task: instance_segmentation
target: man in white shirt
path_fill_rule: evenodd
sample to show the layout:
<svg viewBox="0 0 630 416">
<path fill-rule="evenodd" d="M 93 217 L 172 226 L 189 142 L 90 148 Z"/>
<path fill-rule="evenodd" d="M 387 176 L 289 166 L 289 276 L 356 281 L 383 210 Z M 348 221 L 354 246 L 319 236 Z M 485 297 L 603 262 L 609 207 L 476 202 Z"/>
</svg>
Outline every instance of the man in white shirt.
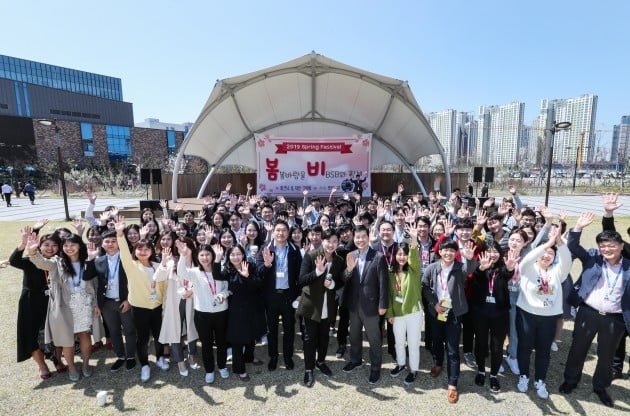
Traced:
<svg viewBox="0 0 630 416">
<path fill-rule="evenodd" d="M 1 190 L 4 196 L 4 197 L 7 207 L 11 207 L 11 198 L 13 190 L 13 188 L 7 183 L 6 183 L 1 186 Z"/>
</svg>

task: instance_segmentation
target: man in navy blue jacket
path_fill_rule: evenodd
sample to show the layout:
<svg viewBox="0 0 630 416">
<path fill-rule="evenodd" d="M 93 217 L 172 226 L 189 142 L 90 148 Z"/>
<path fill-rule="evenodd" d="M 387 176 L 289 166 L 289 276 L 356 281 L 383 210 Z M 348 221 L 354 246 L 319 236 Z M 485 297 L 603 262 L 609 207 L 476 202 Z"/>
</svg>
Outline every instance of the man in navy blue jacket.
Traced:
<svg viewBox="0 0 630 416">
<path fill-rule="evenodd" d="M 619 233 L 612 231 L 604 231 L 597 235 L 596 240 L 599 250 L 591 249 L 587 251 L 580 244 L 581 230 L 593 222 L 594 216 L 592 212 L 586 212 L 579 217 L 575 226 L 570 232 L 567 245 L 572 254 L 582 262 L 581 285 L 577 293 L 581 301 L 575 321 L 573 337 L 564 372 L 564 381 L 560 387 L 562 393 L 571 393 L 576 387 L 581 377 L 585 359 L 594 338 L 598 334 L 597 364 L 593 379 L 593 388 L 602 403 L 609 407 L 613 407 L 613 401 L 606 390 L 612 383 L 612 361 L 617 347 L 626 330 L 630 328 L 630 259 L 622 258 L 623 240 Z"/>
</svg>

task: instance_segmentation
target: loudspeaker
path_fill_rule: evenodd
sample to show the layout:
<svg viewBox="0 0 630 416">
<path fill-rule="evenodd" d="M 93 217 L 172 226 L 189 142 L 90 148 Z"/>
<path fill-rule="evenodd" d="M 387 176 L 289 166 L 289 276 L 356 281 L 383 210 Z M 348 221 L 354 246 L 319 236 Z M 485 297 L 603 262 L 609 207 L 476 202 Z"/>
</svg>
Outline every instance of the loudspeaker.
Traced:
<svg viewBox="0 0 630 416">
<path fill-rule="evenodd" d="M 152 169 L 152 183 L 157 185 L 161 185 L 162 183 L 161 173 L 161 169 Z"/>
<path fill-rule="evenodd" d="M 160 200 L 141 200 L 140 203 L 140 209 L 141 211 L 146 208 L 149 208 L 154 211 L 161 211 L 162 209 L 160 205 Z"/>
<path fill-rule="evenodd" d="M 494 179 L 494 167 L 486 167 L 485 170 L 485 178 L 484 182 L 488 183 L 492 183 Z"/>
<path fill-rule="evenodd" d="M 483 167 L 474 167 L 473 175 L 474 177 L 473 182 L 474 182 L 478 183 L 483 181 Z"/>
<path fill-rule="evenodd" d="M 150 179 L 151 174 L 151 170 L 150 169 L 146 169 L 142 168 L 140 172 L 141 176 L 141 184 L 143 185 L 147 185 L 151 184 L 151 177 Z"/>
</svg>

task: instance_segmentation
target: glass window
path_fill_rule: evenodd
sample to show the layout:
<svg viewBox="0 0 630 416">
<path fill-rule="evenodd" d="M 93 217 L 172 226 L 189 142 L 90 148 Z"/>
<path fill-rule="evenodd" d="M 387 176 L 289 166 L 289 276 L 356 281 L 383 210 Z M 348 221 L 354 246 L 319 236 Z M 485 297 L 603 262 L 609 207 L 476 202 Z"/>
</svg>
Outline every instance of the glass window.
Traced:
<svg viewBox="0 0 630 416">
<path fill-rule="evenodd" d="M 130 137 L 130 128 L 128 127 L 106 125 L 106 131 L 109 159 L 125 159 L 131 156 Z"/>
<path fill-rule="evenodd" d="M 86 141 L 84 142 L 83 143 L 83 150 L 84 156 L 94 156 L 94 146 L 92 141 Z"/>
<path fill-rule="evenodd" d="M 90 123 L 81 123 L 81 131 L 82 139 L 85 140 L 91 140 L 93 139 L 93 135 L 92 124 Z"/>
</svg>

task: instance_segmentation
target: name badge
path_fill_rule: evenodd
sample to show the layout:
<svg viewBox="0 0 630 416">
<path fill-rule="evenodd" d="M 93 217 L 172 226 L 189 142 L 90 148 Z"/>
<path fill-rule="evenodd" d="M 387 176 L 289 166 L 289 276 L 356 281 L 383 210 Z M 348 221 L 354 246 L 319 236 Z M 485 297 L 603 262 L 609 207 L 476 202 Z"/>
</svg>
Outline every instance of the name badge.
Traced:
<svg viewBox="0 0 630 416">
<path fill-rule="evenodd" d="M 152 301 L 157 301 L 157 295 L 154 291 L 149 297 L 149 300 Z"/>
<path fill-rule="evenodd" d="M 402 303 L 404 302 L 404 298 L 401 296 L 396 296 L 395 299 L 396 302 Z"/>
<path fill-rule="evenodd" d="M 276 278 L 283 278 L 285 277 L 285 273 L 283 272 L 276 272 Z"/>
<path fill-rule="evenodd" d="M 47 289 L 45 290 L 44 291 L 44 295 L 46 296 L 50 296 L 50 291 L 51 290 Z"/>
<path fill-rule="evenodd" d="M 616 295 L 612 294 L 609 294 L 605 296 L 604 299 L 610 302 L 616 302 L 618 298 Z"/>
<path fill-rule="evenodd" d="M 543 303 L 543 307 L 551 307 L 549 308 L 553 307 L 554 303 L 552 300 L 544 300 Z"/>
<path fill-rule="evenodd" d="M 486 302 L 488 303 L 495 304 L 496 302 L 496 300 L 494 296 L 487 296 L 486 298 Z"/>
</svg>

